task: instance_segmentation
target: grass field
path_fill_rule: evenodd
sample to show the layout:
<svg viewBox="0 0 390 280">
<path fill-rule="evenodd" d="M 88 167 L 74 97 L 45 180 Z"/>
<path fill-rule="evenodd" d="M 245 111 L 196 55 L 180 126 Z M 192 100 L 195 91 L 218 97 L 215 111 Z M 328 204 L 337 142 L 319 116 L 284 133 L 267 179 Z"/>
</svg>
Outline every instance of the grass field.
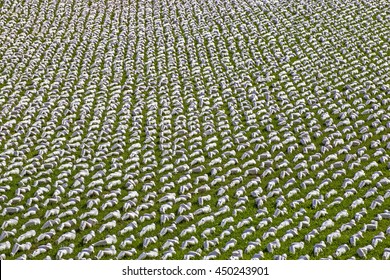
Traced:
<svg viewBox="0 0 390 280">
<path fill-rule="evenodd" d="M 100 1 L 50 0 L 0 1 L 0 259 L 367 259 L 390 259 L 390 56 L 390 3 L 386 1 L 336 1 L 174 0 Z"/>
</svg>

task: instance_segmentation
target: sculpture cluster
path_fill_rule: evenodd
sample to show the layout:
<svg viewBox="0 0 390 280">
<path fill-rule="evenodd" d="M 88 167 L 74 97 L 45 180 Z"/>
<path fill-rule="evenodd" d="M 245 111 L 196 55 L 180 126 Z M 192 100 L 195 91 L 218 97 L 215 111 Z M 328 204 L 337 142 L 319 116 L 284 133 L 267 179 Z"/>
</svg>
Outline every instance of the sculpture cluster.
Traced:
<svg viewBox="0 0 390 280">
<path fill-rule="evenodd" d="M 0 259 L 307 259 L 390 258 L 390 114 L 390 25 L 389 1 L 337 0 L 310 1 L 223 0 L 143 0 L 133 1 L 20 0 L 3 2 L 0 7 Z"/>
</svg>

